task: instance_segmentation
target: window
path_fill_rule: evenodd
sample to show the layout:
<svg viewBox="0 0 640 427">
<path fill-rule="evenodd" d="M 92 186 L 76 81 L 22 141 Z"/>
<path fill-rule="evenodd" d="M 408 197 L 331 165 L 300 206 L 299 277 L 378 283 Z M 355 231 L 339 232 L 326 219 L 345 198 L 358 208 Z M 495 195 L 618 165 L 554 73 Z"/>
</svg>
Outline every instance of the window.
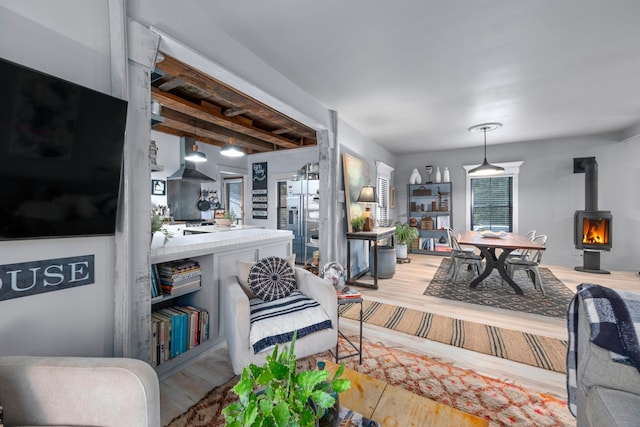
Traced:
<svg viewBox="0 0 640 427">
<path fill-rule="evenodd" d="M 243 211 L 243 178 L 224 178 L 224 190 L 225 210 L 233 214 L 239 224 L 244 224 Z"/>
<path fill-rule="evenodd" d="M 471 230 L 485 230 L 513 232 L 513 178 L 509 176 L 504 177 L 499 176 L 495 177 L 471 178 Z"/>
<path fill-rule="evenodd" d="M 389 209 L 389 199 L 390 201 L 389 193 L 392 168 L 384 163 L 377 161 L 376 163 L 377 177 L 377 183 L 376 187 L 378 203 L 376 210 L 376 219 L 379 226 L 390 226 Z"/>
<path fill-rule="evenodd" d="M 378 176 L 377 185 L 377 200 L 378 198 L 377 216 L 378 224 L 382 226 L 389 226 L 389 181 L 385 178 Z"/>
<path fill-rule="evenodd" d="M 518 183 L 519 171 L 522 161 L 504 163 L 493 163 L 505 168 L 505 173 L 500 175 L 485 177 L 469 177 L 468 171 L 479 165 L 464 165 L 467 172 L 466 185 L 466 230 L 482 230 L 487 229 L 498 231 L 518 232 Z"/>
</svg>

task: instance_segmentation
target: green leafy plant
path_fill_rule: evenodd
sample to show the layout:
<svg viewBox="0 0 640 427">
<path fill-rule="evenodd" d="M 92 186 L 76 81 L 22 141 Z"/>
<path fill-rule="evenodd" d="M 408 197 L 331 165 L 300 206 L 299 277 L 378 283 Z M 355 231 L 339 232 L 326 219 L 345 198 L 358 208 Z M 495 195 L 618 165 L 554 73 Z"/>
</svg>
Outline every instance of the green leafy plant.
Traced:
<svg viewBox="0 0 640 427">
<path fill-rule="evenodd" d="M 163 218 L 158 215 L 151 215 L 151 230 L 152 236 L 157 232 L 161 232 L 164 236 L 163 244 L 166 244 L 173 235 L 170 231 L 163 227 Z"/>
<path fill-rule="evenodd" d="M 365 217 L 361 215 L 355 217 L 351 220 L 351 224 L 354 231 L 361 231 L 366 221 L 366 217 Z"/>
<path fill-rule="evenodd" d="M 252 364 L 244 368 L 240 380 L 232 390 L 239 396 L 239 401 L 232 403 L 223 409 L 226 425 L 231 427 L 258 426 L 314 426 L 316 420 L 323 416 L 327 408 L 331 408 L 335 403 L 333 392 L 338 393 L 348 390 L 351 385 L 349 380 L 339 378 L 344 371 L 344 364 L 341 364 L 332 379 L 328 381 L 330 373 L 325 370 L 296 371 L 296 360 L 294 349 L 296 335 L 295 332 L 290 348 L 279 353 L 277 344 L 272 354 L 267 356 L 265 364 L 261 367 Z"/>
<path fill-rule="evenodd" d="M 225 210 L 223 217 L 223 218 L 228 219 L 232 222 L 235 221 L 235 216 L 232 212 L 226 211 Z"/>
<path fill-rule="evenodd" d="M 412 227 L 407 223 L 396 222 L 395 227 L 395 236 L 397 244 L 404 244 L 410 247 L 414 241 L 419 237 L 419 232 L 416 227 Z"/>
</svg>

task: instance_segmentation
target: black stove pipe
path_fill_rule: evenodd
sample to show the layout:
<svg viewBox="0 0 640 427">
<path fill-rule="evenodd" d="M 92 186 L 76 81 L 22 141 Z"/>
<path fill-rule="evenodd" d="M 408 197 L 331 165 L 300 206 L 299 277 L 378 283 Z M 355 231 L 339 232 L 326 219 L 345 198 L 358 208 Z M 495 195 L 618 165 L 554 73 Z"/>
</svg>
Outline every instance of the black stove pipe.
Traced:
<svg viewBox="0 0 640 427">
<path fill-rule="evenodd" d="M 594 212 L 598 211 L 598 166 L 594 156 L 585 160 L 584 169 L 585 167 L 585 210 L 588 212 Z"/>
</svg>

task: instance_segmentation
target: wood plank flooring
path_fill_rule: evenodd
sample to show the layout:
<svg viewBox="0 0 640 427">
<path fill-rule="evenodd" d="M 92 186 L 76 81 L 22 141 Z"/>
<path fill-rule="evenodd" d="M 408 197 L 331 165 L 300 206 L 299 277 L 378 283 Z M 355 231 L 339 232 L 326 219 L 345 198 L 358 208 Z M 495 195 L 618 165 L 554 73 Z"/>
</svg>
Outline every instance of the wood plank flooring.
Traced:
<svg viewBox="0 0 640 427">
<path fill-rule="evenodd" d="M 443 258 L 439 256 L 411 254 L 411 263 L 397 264 L 394 278 L 379 280 L 379 290 L 358 288 L 367 299 L 393 304 L 457 318 L 560 339 L 567 339 L 566 321 L 536 315 L 456 302 L 422 295 Z M 435 342 L 370 325 L 364 324 L 363 335 L 371 341 L 382 343 L 453 364 L 485 375 L 510 381 L 536 391 L 542 392 L 566 399 L 565 375 Z M 202 355 L 200 359 L 183 370 L 161 382 L 161 416 L 164 425 L 196 403 L 210 390 L 232 378 L 233 374 L 226 348 L 222 345 Z M 640 277 L 637 272 L 613 272 L 609 276 L 579 272 L 569 267 L 546 265 L 569 289 L 574 290 L 577 285 L 584 282 L 597 283 L 617 289 L 633 290 L 640 288 Z M 341 318 L 340 327 L 343 333 L 357 335 L 358 329 L 357 322 Z M 367 274 L 361 280 L 371 280 Z"/>
</svg>

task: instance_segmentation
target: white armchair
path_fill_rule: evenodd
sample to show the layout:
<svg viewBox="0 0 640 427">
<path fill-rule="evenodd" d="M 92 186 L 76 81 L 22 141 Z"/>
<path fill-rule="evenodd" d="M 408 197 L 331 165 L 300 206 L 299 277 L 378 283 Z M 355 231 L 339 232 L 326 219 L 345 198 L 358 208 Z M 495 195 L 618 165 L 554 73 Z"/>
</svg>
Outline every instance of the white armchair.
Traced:
<svg viewBox="0 0 640 427">
<path fill-rule="evenodd" d="M 252 363 L 261 365 L 271 351 L 266 350 L 255 354 L 250 343 L 250 317 L 249 298 L 236 278 L 221 284 L 222 293 L 223 319 L 224 329 L 234 373 L 239 375 L 244 367 Z M 295 348 L 296 357 L 300 358 L 319 353 L 335 347 L 337 343 L 338 330 L 337 325 L 337 299 L 334 287 L 328 282 L 299 267 L 295 267 L 294 271 L 299 291 L 318 302 L 330 318 L 332 327 L 314 332 L 309 335 L 296 339 Z"/>
</svg>

